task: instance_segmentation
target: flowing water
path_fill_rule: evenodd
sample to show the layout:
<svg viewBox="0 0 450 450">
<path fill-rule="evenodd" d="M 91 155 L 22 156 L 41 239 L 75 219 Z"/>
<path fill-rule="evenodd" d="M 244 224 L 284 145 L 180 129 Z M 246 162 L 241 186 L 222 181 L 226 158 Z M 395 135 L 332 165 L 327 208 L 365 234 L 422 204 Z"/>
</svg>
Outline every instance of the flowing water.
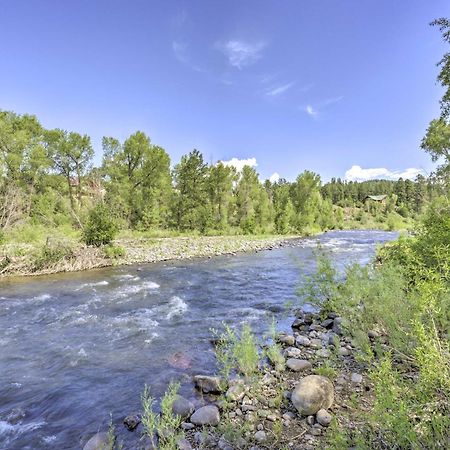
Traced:
<svg viewBox="0 0 450 450">
<path fill-rule="evenodd" d="M 144 385 L 148 384 L 155 396 L 161 395 L 172 378 L 183 382 L 182 392 L 190 398 L 195 396 L 190 379 L 195 373 L 212 373 L 215 368 L 214 356 L 210 342 L 212 328 L 220 329 L 223 321 L 234 325 L 248 321 L 258 333 L 266 332 L 271 319 L 274 315 L 282 327 L 289 324 L 285 306 L 287 302 L 298 302 L 295 291 L 303 276 L 312 273 L 315 267 L 314 251 L 319 241 L 340 270 L 350 262 L 367 263 L 374 253 L 377 244 L 396 238 L 396 234 L 378 231 L 339 231 L 296 241 L 293 246 L 263 252 L 177 262 L 131 266 L 0 282 L 0 449 L 80 449 L 88 437 L 99 430 L 107 429 L 110 413 L 128 449 L 136 445 L 138 433 L 131 434 L 120 424 L 123 417 L 132 411 L 139 411 L 139 399 Z"/>
</svg>

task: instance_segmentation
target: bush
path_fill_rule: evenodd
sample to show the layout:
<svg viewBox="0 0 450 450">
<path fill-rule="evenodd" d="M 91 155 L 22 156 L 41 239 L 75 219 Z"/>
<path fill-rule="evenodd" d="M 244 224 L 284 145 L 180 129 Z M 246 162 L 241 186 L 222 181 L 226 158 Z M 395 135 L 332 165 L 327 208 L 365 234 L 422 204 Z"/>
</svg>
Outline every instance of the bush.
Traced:
<svg viewBox="0 0 450 450">
<path fill-rule="evenodd" d="M 71 259 L 74 256 L 73 251 L 70 245 L 66 243 L 57 241 L 53 242 L 48 242 L 40 248 L 35 256 L 33 267 L 33 271 L 37 271 L 45 269 L 50 268 L 63 260 Z"/>
<path fill-rule="evenodd" d="M 116 221 L 111 214 L 110 211 L 104 203 L 98 203 L 89 213 L 88 221 L 84 228 L 82 235 L 83 241 L 88 245 L 92 245 L 97 247 L 111 243 L 117 234 L 118 232 L 118 226 Z"/>
<path fill-rule="evenodd" d="M 106 246 L 105 246 L 103 250 L 106 257 L 110 259 L 117 259 L 125 256 L 126 252 L 124 248 L 120 246 L 117 246 L 110 244 Z"/>
</svg>

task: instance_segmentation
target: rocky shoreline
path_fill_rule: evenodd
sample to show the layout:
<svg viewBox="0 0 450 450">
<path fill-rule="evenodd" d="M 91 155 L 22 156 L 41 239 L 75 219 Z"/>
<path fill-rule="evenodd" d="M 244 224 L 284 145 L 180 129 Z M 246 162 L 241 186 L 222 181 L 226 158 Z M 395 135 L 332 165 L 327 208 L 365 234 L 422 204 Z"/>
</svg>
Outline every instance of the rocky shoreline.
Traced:
<svg viewBox="0 0 450 450">
<path fill-rule="evenodd" d="M 331 312 L 324 318 L 318 313 L 305 312 L 301 310 L 296 312 L 296 318 L 292 325 L 292 333 L 277 333 L 276 344 L 281 356 L 274 361 L 263 360 L 257 377 L 246 377 L 235 373 L 226 379 L 219 375 L 196 375 L 192 380 L 201 398 L 187 399 L 178 395 L 172 406 L 173 413 L 180 417 L 180 427 L 182 434 L 176 445 L 179 450 L 202 449 L 239 450 L 300 449 L 310 450 L 325 447 L 327 440 L 327 432 L 330 427 L 356 428 L 360 410 L 355 405 L 355 396 L 359 403 L 370 407 L 372 401 L 371 384 L 365 375 L 366 367 L 357 361 L 354 356 L 355 349 L 349 337 L 343 334 L 341 318 Z M 83 450 L 98 450 L 102 448 L 111 448 L 111 436 L 104 432 L 94 435 L 85 445 Z M 132 414 L 124 418 L 124 425 L 131 432 L 143 433 L 140 414 Z M 139 449 L 146 450 L 155 448 L 144 434 Z M 380 337 L 373 331 L 369 334 L 373 342 Z"/>
<path fill-rule="evenodd" d="M 256 252 L 264 250 L 270 250 L 284 246 L 292 245 L 299 240 L 300 236 L 264 236 L 258 237 L 237 235 L 239 236 L 211 236 L 159 238 L 121 239 L 114 241 L 114 246 L 123 249 L 123 255 L 115 257 L 108 257 L 103 248 L 89 247 L 80 244 L 70 247 L 68 254 L 57 261 L 50 263 L 43 268 L 36 269 L 35 257 L 39 250 L 30 245 L 18 246 L 5 245 L 0 247 L 0 278 L 15 276 L 32 276 L 68 272 L 80 271 L 104 267 L 177 260 L 184 260 L 225 255 L 233 255 L 244 252 Z"/>
</svg>

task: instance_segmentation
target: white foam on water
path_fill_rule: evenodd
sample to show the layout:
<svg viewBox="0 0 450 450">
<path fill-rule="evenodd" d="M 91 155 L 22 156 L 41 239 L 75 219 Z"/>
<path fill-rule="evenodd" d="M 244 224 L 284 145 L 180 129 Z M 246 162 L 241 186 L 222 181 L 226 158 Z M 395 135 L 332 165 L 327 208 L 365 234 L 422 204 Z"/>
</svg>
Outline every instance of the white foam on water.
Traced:
<svg viewBox="0 0 450 450">
<path fill-rule="evenodd" d="M 133 311 L 125 313 L 113 319 L 113 323 L 121 325 L 125 325 L 128 327 L 133 326 L 140 331 L 148 331 L 151 329 L 155 328 L 159 325 L 158 321 L 154 320 L 155 312 L 149 309 L 144 308 Z"/>
<path fill-rule="evenodd" d="M 109 282 L 105 280 L 101 280 L 103 281 L 87 283 L 82 284 L 79 288 L 75 289 L 75 291 L 78 291 L 87 288 L 94 288 L 96 287 L 109 285 Z"/>
<path fill-rule="evenodd" d="M 172 317 L 181 315 L 187 311 L 188 307 L 188 305 L 179 297 L 177 296 L 173 296 L 169 302 L 169 311 L 167 314 L 167 319 L 171 319 Z"/>
<path fill-rule="evenodd" d="M 49 435 L 51 436 L 46 436 L 42 437 L 42 439 L 45 444 L 49 444 L 56 440 L 57 438 L 57 436 L 55 435 Z"/>
<path fill-rule="evenodd" d="M 43 421 L 39 422 L 31 422 L 27 424 L 10 424 L 9 422 L 0 420 L 0 435 L 16 434 L 18 435 L 41 428 L 47 423 Z"/>
</svg>

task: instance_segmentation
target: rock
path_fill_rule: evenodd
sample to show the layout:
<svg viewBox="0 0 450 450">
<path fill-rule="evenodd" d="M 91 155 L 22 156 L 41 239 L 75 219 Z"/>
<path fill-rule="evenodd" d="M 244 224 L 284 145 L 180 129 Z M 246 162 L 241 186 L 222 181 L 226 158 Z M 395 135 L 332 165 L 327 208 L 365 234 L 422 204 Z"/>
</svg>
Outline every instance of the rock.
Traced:
<svg viewBox="0 0 450 450">
<path fill-rule="evenodd" d="M 307 370 L 312 368 L 312 364 L 308 361 L 299 359 L 291 358 L 287 360 L 286 365 L 289 369 L 295 372 L 298 372 Z"/>
<path fill-rule="evenodd" d="M 83 450 L 105 450 L 111 447 L 109 445 L 109 440 L 108 433 L 104 432 L 98 432 L 88 440 L 86 444 L 84 445 Z"/>
<path fill-rule="evenodd" d="M 18 408 L 13 408 L 10 412 L 6 417 L 6 421 L 10 424 L 14 425 L 21 421 L 26 415 L 26 413 L 24 409 L 20 407 L 16 407 Z"/>
<path fill-rule="evenodd" d="M 216 442 L 215 438 L 211 434 L 199 431 L 195 433 L 194 438 L 195 442 L 201 446 L 211 446 L 215 446 Z"/>
<path fill-rule="evenodd" d="M 335 334 L 342 335 L 342 317 L 336 317 L 333 322 L 333 325 L 332 330 Z"/>
<path fill-rule="evenodd" d="M 361 383 L 363 378 L 361 374 L 357 373 L 352 373 L 351 376 L 351 382 L 355 384 L 359 384 Z"/>
<path fill-rule="evenodd" d="M 302 318 L 298 318 L 296 319 L 295 319 L 291 326 L 293 329 L 297 329 L 301 327 L 306 324 Z"/>
<path fill-rule="evenodd" d="M 282 416 L 282 417 L 284 420 L 288 420 L 288 421 L 293 419 L 295 418 L 295 414 L 289 411 L 285 413 Z"/>
<path fill-rule="evenodd" d="M 340 347 L 339 350 L 339 354 L 342 356 L 349 356 L 351 355 L 351 351 L 348 348 L 344 347 Z"/>
<path fill-rule="evenodd" d="M 194 382 L 197 388 L 204 393 L 222 393 L 222 385 L 221 381 L 222 381 L 219 377 L 213 376 L 200 375 L 196 375 L 194 378 Z"/>
<path fill-rule="evenodd" d="M 284 352 L 284 356 L 287 358 L 300 358 L 302 354 L 301 350 L 295 347 L 287 347 Z"/>
<path fill-rule="evenodd" d="M 201 426 L 206 425 L 217 426 L 220 421 L 220 417 L 219 410 L 216 406 L 212 405 L 207 405 L 200 408 L 193 413 L 190 420 L 193 424 Z"/>
<path fill-rule="evenodd" d="M 316 419 L 319 424 L 323 426 L 328 427 L 330 424 L 332 420 L 332 417 L 330 413 L 324 409 L 320 409 L 317 413 L 316 415 Z"/>
<path fill-rule="evenodd" d="M 182 422 L 181 424 L 181 428 L 184 430 L 190 430 L 194 428 L 195 427 L 194 424 L 187 422 Z"/>
<path fill-rule="evenodd" d="M 178 440 L 177 445 L 178 449 L 181 450 L 192 450 L 192 447 L 188 440 L 184 438 L 182 438 Z"/>
<path fill-rule="evenodd" d="M 172 406 L 172 410 L 175 415 L 179 416 L 184 420 L 190 417 L 190 416 L 194 411 L 195 408 L 193 403 L 187 399 L 179 395 L 178 394 L 176 398 L 174 401 Z"/>
<path fill-rule="evenodd" d="M 315 417 L 313 415 L 309 415 L 308 417 L 307 415 L 306 421 L 309 426 L 313 426 L 315 423 Z"/>
<path fill-rule="evenodd" d="M 326 358 L 330 357 L 330 351 L 328 349 L 322 348 L 316 351 L 316 355 L 321 358 Z"/>
<path fill-rule="evenodd" d="M 334 318 L 338 317 L 338 314 L 334 312 L 330 312 L 327 317 L 330 319 L 336 319 Z"/>
<path fill-rule="evenodd" d="M 130 414 L 124 418 L 123 422 L 126 427 L 129 431 L 132 431 L 136 429 L 139 424 L 140 424 L 141 420 L 140 416 L 137 414 Z"/>
<path fill-rule="evenodd" d="M 296 339 L 296 345 L 299 346 L 303 346 L 308 347 L 312 344 L 311 343 L 310 339 L 305 336 L 301 335 L 298 335 Z"/>
<path fill-rule="evenodd" d="M 329 379 L 323 376 L 317 375 L 310 375 L 303 378 L 297 385 L 293 391 L 290 399 L 300 415 L 311 415 L 316 414 L 321 408 L 328 409 L 333 404 L 334 398 L 334 389 L 333 385 Z"/>
<path fill-rule="evenodd" d="M 261 431 L 257 431 L 254 435 L 254 439 L 259 443 L 264 443 L 262 442 L 266 441 L 266 433 L 264 431 L 260 430 Z"/>
<path fill-rule="evenodd" d="M 325 320 L 320 324 L 323 328 L 332 328 L 334 321 L 335 320 L 330 318 Z"/>
<path fill-rule="evenodd" d="M 238 401 L 242 399 L 245 395 L 246 390 L 245 386 L 241 381 L 230 386 L 225 395 L 226 395 L 227 399 L 231 400 L 232 401 Z"/>
<path fill-rule="evenodd" d="M 322 340 L 320 339 L 315 338 L 310 340 L 310 346 L 315 349 L 319 349 L 322 348 Z"/>
<path fill-rule="evenodd" d="M 377 331 L 373 330 L 369 330 L 368 333 L 368 337 L 371 339 L 375 339 L 379 337 L 379 333 Z"/>
<path fill-rule="evenodd" d="M 295 337 L 291 335 L 281 334 L 277 337 L 278 342 L 285 344 L 289 346 L 293 346 L 295 343 Z"/>
</svg>

